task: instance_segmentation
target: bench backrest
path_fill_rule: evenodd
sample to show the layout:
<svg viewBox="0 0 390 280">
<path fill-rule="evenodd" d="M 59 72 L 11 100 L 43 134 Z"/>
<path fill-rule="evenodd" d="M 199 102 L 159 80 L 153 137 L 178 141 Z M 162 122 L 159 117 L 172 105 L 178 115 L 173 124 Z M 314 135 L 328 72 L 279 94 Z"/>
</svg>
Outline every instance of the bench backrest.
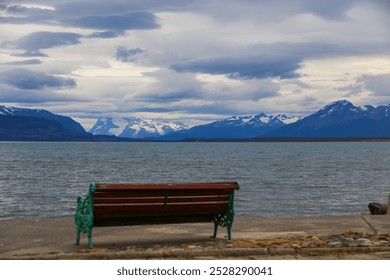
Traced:
<svg viewBox="0 0 390 280">
<path fill-rule="evenodd" d="M 93 195 L 93 226 L 125 225 L 133 225 L 162 223 L 201 222 L 212 221 L 217 215 L 225 215 L 229 210 L 233 208 L 234 190 L 239 189 L 238 182 L 210 182 L 208 183 L 142 184 L 107 184 L 99 183 L 91 185 L 90 191 Z"/>
</svg>

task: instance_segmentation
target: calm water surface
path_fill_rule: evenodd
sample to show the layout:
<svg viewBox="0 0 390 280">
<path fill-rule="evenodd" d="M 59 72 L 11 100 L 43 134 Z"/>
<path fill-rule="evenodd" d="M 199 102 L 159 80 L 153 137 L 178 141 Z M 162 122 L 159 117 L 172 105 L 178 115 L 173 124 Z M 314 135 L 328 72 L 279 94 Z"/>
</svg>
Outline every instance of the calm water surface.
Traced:
<svg viewBox="0 0 390 280">
<path fill-rule="evenodd" d="M 142 182 L 146 183 L 169 182 L 185 182 L 237 180 L 240 184 L 240 190 L 236 192 L 235 202 L 237 215 L 245 215 L 269 217 L 334 215 L 357 214 L 368 211 L 367 204 L 374 201 L 385 202 L 390 191 L 390 143 L 142 143 L 78 143 L 0 142 L 0 219 L 20 217 L 52 217 L 74 215 L 77 196 L 86 194 L 90 182 Z"/>
</svg>

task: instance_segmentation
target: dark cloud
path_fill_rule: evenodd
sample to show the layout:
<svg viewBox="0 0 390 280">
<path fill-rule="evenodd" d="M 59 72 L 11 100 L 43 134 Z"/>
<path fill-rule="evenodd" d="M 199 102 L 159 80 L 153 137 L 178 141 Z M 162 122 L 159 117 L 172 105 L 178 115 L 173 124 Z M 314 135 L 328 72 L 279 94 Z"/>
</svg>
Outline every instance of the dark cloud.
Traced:
<svg viewBox="0 0 390 280">
<path fill-rule="evenodd" d="M 160 28 L 157 22 L 157 17 L 153 14 L 146 12 L 137 12 L 123 15 L 105 15 L 89 16 L 72 19 L 69 20 L 68 23 L 73 26 L 84 28 L 94 29 L 101 30 L 122 31 L 136 29 L 140 30 Z"/>
<path fill-rule="evenodd" d="M 363 0 L 342 0 L 344 1 L 337 0 L 317 1 L 305 0 L 303 3 L 303 8 L 314 14 L 326 19 L 331 20 L 342 20 L 348 18 L 347 13 L 349 10 Z"/>
<path fill-rule="evenodd" d="M 258 79 L 273 78 L 290 79 L 300 77 L 296 71 L 301 67 L 304 59 L 308 58 L 325 56 L 335 52 L 335 47 L 328 44 L 306 43 L 279 43 L 275 44 L 268 44 L 252 46 L 240 51 L 248 55 L 244 57 L 239 53 L 229 57 L 204 59 L 195 60 L 173 64 L 170 68 L 178 72 L 189 72 L 215 74 L 222 74 L 234 79 Z"/>
<path fill-rule="evenodd" d="M 168 108 L 165 106 L 163 107 L 141 107 L 132 109 L 133 112 L 146 113 L 165 113 L 176 112 L 180 109 L 177 107 L 172 108 Z M 123 111 L 126 112 L 130 112 L 127 110 Z"/>
<path fill-rule="evenodd" d="M 12 86 L 18 89 L 29 90 L 36 90 L 48 88 L 71 88 L 76 86 L 76 83 L 73 79 L 54 76 L 39 72 L 35 72 L 25 69 L 13 69 L 0 73 L 0 83 Z"/>
<path fill-rule="evenodd" d="M 209 0 L 207 1 L 196 1 L 192 5 L 186 6 L 181 6 L 181 9 L 186 9 L 190 12 L 196 12 L 211 15 L 212 17 L 221 21 L 228 22 L 245 20 L 249 18 L 257 18 L 261 21 L 272 21 L 274 22 L 281 21 L 291 16 L 302 14 L 311 14 L 329 21 L 338 21 L 348 19 L 348 12 L 351 8 L 366 0 L 347 0 L 343 1 L 337 0 L 319 0 L 315 1 L 311 0 L 296 0 L 292 1 L 282 0 L 264 0 L 260 1 L 256 0 Z M 374 0 L 368 2 L 385 2 L 382 0 Z"/>
<path fill-rule="evenodd" d="M 166 103 L 164 104 L 177 102 L 188 99 L 193 99 L 197 97 L 199 97 L 200 93 L 195 91 L 181 91 L 177 90 L 179 91 L 174 91 L 166 92 L 162 93 L 158 92 L 143 93 L 142 96 L 137 96 L 139 97 L 134 98 L 134 100 L 144 102 L 152 102 L 156 104 L 161 103 Z"/>
<path fill-rule="evenodd" d="M 21 57 L 48 57 L 48 55 L 38 51 L 28 51 L 23 53 L 17 54 L 13 54 L 10 56 Z"/>
<path fill-rule="evenodd" d="M 5 63 L 7 65 L 34 65 L 41 64 L 42 62 L 41 60 L 37 59 L 30 59 L 28 60 L 16 61 Z"/>
<path fill-rule="evenodd" d="M 15 88 L 11 88 L 8 86 L 0 84 L 0 103 L 14 103 L 27 104 L 25 105 L 38 103 L 41 105 L 46 102 L 70 102 L 74 104 L 76 102 L 83 102 L 87 101 L 84 96 L 78 95 L 71 95 L 67 92 L 56 92 L 49 89 L 43 90 L 42 89 L 36 90 L 27 90 Z M 72 106 L 66 105 L 65 107 L 68 108 Z"/>
<path fill-rule="evenodd" d="M 131 62 L 129 63 L 135 62 L 146 53 L 145 51 L 139 48 L 137 48 L 129 49 L 123 46 L 117 46 L 116 49 L 116 58 L 118 61 L 127 62 Z"/>
<path fill-rule="evenodd" d="M 36 32 L 32 33 L 14 41 L 5 43 L 5 46 L 25 50 L 29 53 L 33 53 L 42 49 L 46 49 L 56 47 L 70 45 L 79 44 L 80 42 L 79 40 L 82 36 L 79 34 L 67 32 L 47 32 L 41 31 L 43 32 Z"/>
<path fill-rule="evenodd" d="M 120 31 L 105 31 L 101 32 L 95 32 L 85 37 L 90 38 L 98 38 L 105 39 L 114 38 L 120 36 L 124 34 L 124 32 Z"/>
<path fill-rule="evenodd" d="M 82 1 L 62 1 L 64 2 L 56 6 L 57 13 L 71 15 L 99 15 L 104 14 L 111 15 L 116 14 L 131 13 L 143 11 L 151 11 L 155 12 L 166 11 L 187 11 L 191 9 L 195 3 L 200 3 L 204 4 L 209 1 L 200 0 L 165 0 L 163 1 L 159 0 L 137 1 L 122 0 L 108 1 L 84 0 Z"/>
<path fill-rule="evenodd" d="M 2 10 L 9 13 L 16 14 L 41 14 L 46 13 L 49 11 L 53 11 L 42 7 L 34 6 L 36 7 L 29 7 L 16 4 L 13 5 L 2 5 L 0 8 Z"/>
<path fill-rule="evenodd" d="M 113 38 L 121 35 L 127 30 L 142 30 L 155 29 L 160 27 L 157 17 L 152 13 L 142 9 L 142 3 L 131 3 L 128 1 L 116 1 L 114 3 L 103 1 L 79 1 L 75 2 L 67 3 L 56 5 L 53 2 L 48 5 L 52 5 L 56 8 L 52 9 L 29 7 L 21 5 L 2 5 L 0 8 L 5 15 L 0 17 L 0 23 L 17 24 L 40 24 L 55 25 L 90 29 L 101 30 L 105 31 L 94 33 L 88 37 L 95 38 Z M 146 5 L 147 7 L 160 5 L 155 2 L 153 5 Z"/>
<path fill-rule="evenodd" d="M 275 77 L 283 79 L 298 77 L 298 74 L 294 72 L 300 67 L 301 60 L 296 58 L 291 58 L 288 60 L 283 60 L 265 61 L 261 58 L 235 59 L 229 58 L 227 59 L 198 60 L 191 62 L 172 65 L 171 68 L 179 72 L 193 72 L 213 74 L 223 74 L 235 79 L 254 79 L 252 78 L 261 79 Z"/>
<path fill-rule="evenodd" d="M 0 23 L 17 24 L 48 24 L 52 25 L 55 19 L 55 11 L 53 10 L 40 7 L 30 7 L 19 5 L 3 5 L 2 9 L 4 14 L 5 15 L 0 17 Z"/>
</svg>

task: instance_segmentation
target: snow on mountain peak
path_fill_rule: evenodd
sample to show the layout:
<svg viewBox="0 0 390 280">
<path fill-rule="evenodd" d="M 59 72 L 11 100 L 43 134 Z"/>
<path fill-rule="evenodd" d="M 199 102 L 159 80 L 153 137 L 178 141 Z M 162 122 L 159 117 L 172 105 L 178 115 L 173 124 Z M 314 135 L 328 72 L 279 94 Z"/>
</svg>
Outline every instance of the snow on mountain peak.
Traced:
<svg viewBox="0 0 390 280">
<path fill-rule="evenodd" d="M 12 115 L 16 114 L 14 112 L 17 108 L 12 107 L 8 107 L 1 105 L 0 106 L 0 115 Z"/>
<path fill-rule="evenodd" d="M 294 123 L 302 119 L 302 117 L 300 116 L 293 116 L 289 117 L 284 114 L 279 114 L 275 117 L 283 123 L 287 125 L 288 124 Z"/>
<path fill-rule="evenodd" d="M 164 135 L 172 132 L 181 130 L 189 128 L 186 124 L 176 122 L 168 121 L 159 121 L 148 119 L 141 117 L 114 118 L 110 117 L 102 117 L 97 120 L 95 125 L 91 128 L 89 132 L 95 135 L 115 135 L 120 137 L 137 138 L 156 137 Z"/>
<path fill-rule="evenodd" d="M 319 111 L 321 114 L 320 118 L 322 118 L 332 114 L 336 112 L 341 113 L 347 111 L 356 111 L 356 112 L 364 110 L 360 107 L 357 107 L 355 106 L 350 102 L 346 100 L 338 100 L 340 101 L 336 101 L 332 102 L 325 106 L 321 109 Z"/>
<path fill-rule="evenodd" d="M 219 127 L 226 126 L 244 126 L 253 127 L 270 126 L 275 124 L 278 125 L 289 124 L 297 121 L 301 119 L 301 117 L 293 116 L 294 117 L 289 117 L 280 114 L 275 116 L 273 115 L 267 115 L 263 113 L 255 116 L 251 115 L 239 117 L 237 116 L 233 116 L 224 120 L 218 121 L 211 124 Z"/>
</svg>

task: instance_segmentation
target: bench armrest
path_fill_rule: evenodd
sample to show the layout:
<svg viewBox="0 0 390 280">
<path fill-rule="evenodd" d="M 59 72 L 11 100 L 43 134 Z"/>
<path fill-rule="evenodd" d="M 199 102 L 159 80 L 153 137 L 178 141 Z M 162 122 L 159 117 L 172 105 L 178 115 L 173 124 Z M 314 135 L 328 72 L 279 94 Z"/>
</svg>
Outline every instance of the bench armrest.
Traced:
<svg viewBox="0 0 390 280">
<path fill-rule="evenodd" d="M 80 232 L 86 233 L 89 232 L 93 225 L 93 213 L 90 201 L 88 196 L 79 196 L 77 200 L 77 209 L 74 218 L 75 225 L 77 230 Z"/>
<path fill-rule="evenodd" d="M 78 232 L 82 232 L 84 233 L 91 232 L 93 225 L 93 205 L 94 201 L 93 200 L 95 188 L 95 184 L 91 184 L 89 190 L 88 195 L 86 196 L 82 196 L 78 197 L 77 202 L 77 206 L 76 213 L 74 219 L 75 225 Z"/>
</svg>

